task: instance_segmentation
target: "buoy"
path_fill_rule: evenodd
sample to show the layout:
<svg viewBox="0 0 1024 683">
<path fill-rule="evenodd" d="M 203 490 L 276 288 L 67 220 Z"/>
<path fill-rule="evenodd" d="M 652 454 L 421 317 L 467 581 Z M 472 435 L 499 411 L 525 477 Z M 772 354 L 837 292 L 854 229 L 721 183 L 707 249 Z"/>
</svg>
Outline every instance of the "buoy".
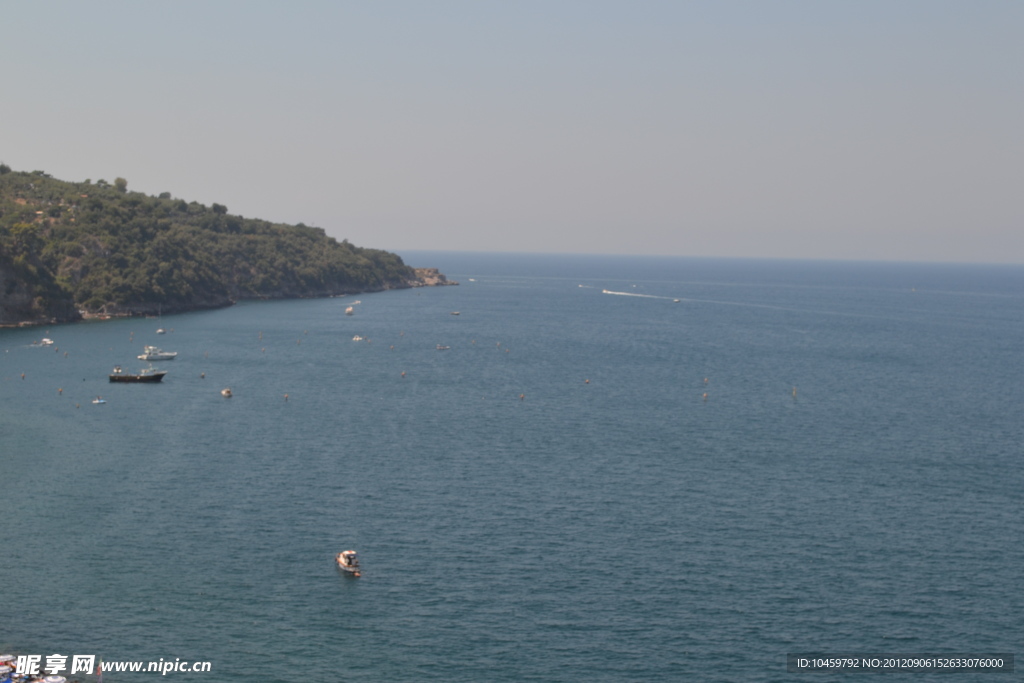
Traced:
<svg viewBox="0 0 1024 683">
<path fill-rule="evenodd" d="M 200 378 L 205 378 L 205 373 L 203 372 L 204 373 L 200 373 Z"/>
<path fill-rule="evenodd" d="M 522 402 L 525 398 L 525 394 L 521 394 L 519 398 Z"/>
<path fill-rule="evenodd" d="M 60 388 L 58 389 L 58 393 L 62 395 L 63 390 L 64 389 Z"/>
<path fill-rule="evenodd" d="M 706 403 L 708 396 L 709 395 L 705 392 L 703 395 L 703 399 Z"/>
<path fill-rule="evenodd" d="M 589 379 L 585 379 L 585 384 L 589 384 L 590 382 L 590 380 Z"/>
<path fill-rule="evenodd" d="M 404 370 L 401 374 L 402 377 L 405 377 L 406 376 L 406 372 Z"/>
<path fill-rule="evenodd" d="M 284 396 L 284 400 L 287 402 L 289 398 L 289 394 L 285 393 Z"/>
</svg>

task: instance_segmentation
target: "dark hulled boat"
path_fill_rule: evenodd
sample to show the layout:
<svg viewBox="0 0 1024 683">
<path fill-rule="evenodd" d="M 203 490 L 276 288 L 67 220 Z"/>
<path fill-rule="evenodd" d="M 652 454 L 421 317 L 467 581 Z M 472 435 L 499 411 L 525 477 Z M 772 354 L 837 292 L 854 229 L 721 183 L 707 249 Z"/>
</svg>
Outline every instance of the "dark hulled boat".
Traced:
<svg viewBox="0 0 1024 683">
<path fill-rule="evenodd" d="M 137 374 L 125 373 L 120 366 L 116 366 L 113 371 L 109 376 L 109 382 L 148 383 L 160 382 L 168 372 L 164 370 L 144 369 Z"/>
</svg>

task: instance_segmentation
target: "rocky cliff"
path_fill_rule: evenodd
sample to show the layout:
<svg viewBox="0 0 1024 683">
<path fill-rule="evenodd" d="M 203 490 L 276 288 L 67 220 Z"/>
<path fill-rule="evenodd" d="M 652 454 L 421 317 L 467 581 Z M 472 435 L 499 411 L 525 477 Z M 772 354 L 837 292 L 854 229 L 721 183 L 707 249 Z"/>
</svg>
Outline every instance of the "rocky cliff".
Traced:
<svg viewBox="0 0 1024 683">
<path fill-rule="evenodd" d="M 27 262 L 23 259 L 12 259 L 9 254 L 0 251 L 0 326 L 9 326 L 31 324 L 46 324 L 77 321 L 82 318 L 70 298 L 53 280 L 40 264 Z"/>
</svg>

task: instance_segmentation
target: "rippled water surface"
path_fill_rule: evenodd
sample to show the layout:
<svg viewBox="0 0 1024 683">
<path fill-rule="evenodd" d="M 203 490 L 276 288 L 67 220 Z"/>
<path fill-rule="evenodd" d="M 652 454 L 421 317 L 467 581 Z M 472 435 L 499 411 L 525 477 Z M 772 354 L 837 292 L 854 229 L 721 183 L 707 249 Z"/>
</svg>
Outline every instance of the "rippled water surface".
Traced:
<svg viewBox="0 0 1024 683">
<path fill-rule="evenodd" d="M 194 314 L 0 331 L 0 465 L 7 499 L 0 520 L 0 589 L 6 614 L 0 648 L 21 653 L 99 654 L 106 660 L 208 660 L 214 674 L 170 674 L 177 679 L 231 681 L 787 680 L 787 652 L 1014 652 L 1024 631 L 1021 445 L 1024 441 L 1024 268 L 431 253 L 406 258 L 417 265 L 436 265 L 462 285 L 330 299 L 254 303 Z M 105 377 L 115 363 L 135 369 L 144 343 L 179 352 L 161 385 L 110 385 Z M 360 550 L 365 572 L 360 580 L 338 575 L 331 557 L 349 546 Z M 156 681 L 156 674 L 109 675 L 107 682 Z M 56 342 L 46 349 L 31 344 L 45 335 Z"/>
</svg>

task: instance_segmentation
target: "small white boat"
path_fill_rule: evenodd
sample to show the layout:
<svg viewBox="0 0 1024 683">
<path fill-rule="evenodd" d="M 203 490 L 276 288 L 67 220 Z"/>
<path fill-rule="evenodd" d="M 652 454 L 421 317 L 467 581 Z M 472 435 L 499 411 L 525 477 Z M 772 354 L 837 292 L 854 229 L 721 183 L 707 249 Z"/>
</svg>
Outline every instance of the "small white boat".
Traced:
<svg viewBox="0 0 1024 683">
<path fill-rule="evenodd" d="M 221 395 L 226 398 L 231 398 L 232 396 L 232 392 L 230 388 L 226 388 L 221 391 Z"/>
<path fill-rule="evenodd" d="M 45 345 L 43 346 L 53 345 L 54 343 L 52 339 L 47 338 L 43 338 L 40 342 L 40 344 Z"/>
<path fill-rule="evenodd" d="M 446 350 L 450 350 L 451 346 L 441 345 L 437 345 L 435 350 L 441 351 Z"/>
<path fill-rule="evenodd" d="M 348 306 L 345 311 L 346 315 L 350 316 L 354 314 L 354 309 L 352 306 Z"/>
<path fill-rule="evenodd" d="M 98 396 L 92 400 L 93 405 L 94 404 L 103 404 L 107 403 L 107 401 Z"/>
<path fill-rule="evenodd" d="M 153 346 L 145 346 L 143 354 L 137 356 L 138 359 L 147 361 L 170 360 L 174 360 L 177 355 L 177 352 L 169 352 L 163 351 L 157 347 Z"/>
<path fill-rule="evenodd" d="M 357 342 L 362 341 L 365 339 L 364 338 L 358 335 L 355 335 L 352 339 L 352 341 Z"/>
<path fill-rule="evenodd" d="M 162 328 L 158 328 L 156 331 L 156 334 L 165 334 L 166 332 L 167 331 Z"/>
<path fill-rule="evenodd" d="M 337 554 L 336 559 L 336 563 L 339 569 L 355 577 L 361 576 L 359 560 L 356 551 L 352 550 L 346 550 Z"/>
</svg>

